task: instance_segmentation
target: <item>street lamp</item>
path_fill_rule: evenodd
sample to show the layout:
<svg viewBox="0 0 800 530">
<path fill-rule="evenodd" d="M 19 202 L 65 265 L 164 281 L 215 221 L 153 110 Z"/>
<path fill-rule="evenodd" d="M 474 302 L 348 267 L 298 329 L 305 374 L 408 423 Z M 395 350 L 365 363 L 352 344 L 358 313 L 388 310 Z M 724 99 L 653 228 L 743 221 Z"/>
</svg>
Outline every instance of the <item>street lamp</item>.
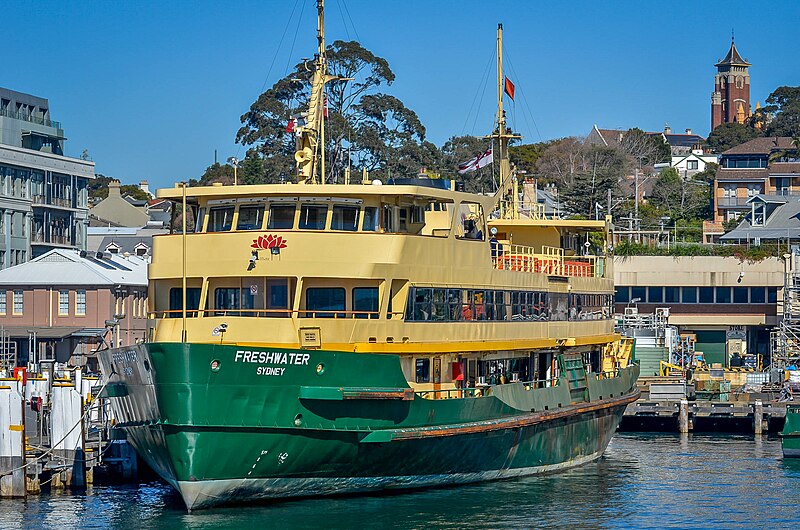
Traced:
<svg viewBox="0 0 800 530">
<path fill-rule="evenodd" d="M 237 158 L 232 156 L 227 159 L 227 163 L 233 167 L 234 169 L 234 186 L 238 185 L 238 175 L 237 173 L 239 161 Z"/>
</svg>

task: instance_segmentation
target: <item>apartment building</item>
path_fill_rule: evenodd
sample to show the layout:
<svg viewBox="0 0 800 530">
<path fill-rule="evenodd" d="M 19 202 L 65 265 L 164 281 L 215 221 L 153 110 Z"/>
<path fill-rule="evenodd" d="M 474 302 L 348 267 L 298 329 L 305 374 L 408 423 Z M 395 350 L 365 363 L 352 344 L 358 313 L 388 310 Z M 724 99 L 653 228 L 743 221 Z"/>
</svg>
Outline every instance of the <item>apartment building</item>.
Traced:
<svg viewBox="0 0 800 530">
<path fill-rule="evenodd" d="M 88 223 L 88 183 L 94 176 L 94 162 L 64 156 L 65 134 L 60 122 L 52 120 L 48 99 L 0 88 L 0 269 L 20 264 L 56 248 L 85 249 Z"/>
</svg>

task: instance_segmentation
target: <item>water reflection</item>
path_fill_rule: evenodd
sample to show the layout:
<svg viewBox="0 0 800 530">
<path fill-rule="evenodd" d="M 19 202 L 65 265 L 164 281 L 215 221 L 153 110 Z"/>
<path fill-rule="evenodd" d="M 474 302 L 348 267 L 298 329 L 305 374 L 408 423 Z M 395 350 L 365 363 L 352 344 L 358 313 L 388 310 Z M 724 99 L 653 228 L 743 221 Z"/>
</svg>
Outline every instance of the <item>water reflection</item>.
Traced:
<svg viewBox="0 0 800 530">
<path fill-rule="evenodd" d="M 167 486 L 159 483 L 130 487 L 96 487 L 84 495 L 44 495 L 24 501 L 0 500 L 0 528 L 231 528 L 342 528 L 477 528 L 563 527 L 580 528 L 718 528 L 786 527 L 799 521 L 794 499 L 800 485 L 800 461 L 782 460 L 779 441 L 775 438 L 744 436 L 659 435 L 619 434 L 613 441 L 604 458 L 579 468 L 559 474 L 459 487 L 390 494 L 301 500 L 186 513 L 179 496 Z"/>
</svg>

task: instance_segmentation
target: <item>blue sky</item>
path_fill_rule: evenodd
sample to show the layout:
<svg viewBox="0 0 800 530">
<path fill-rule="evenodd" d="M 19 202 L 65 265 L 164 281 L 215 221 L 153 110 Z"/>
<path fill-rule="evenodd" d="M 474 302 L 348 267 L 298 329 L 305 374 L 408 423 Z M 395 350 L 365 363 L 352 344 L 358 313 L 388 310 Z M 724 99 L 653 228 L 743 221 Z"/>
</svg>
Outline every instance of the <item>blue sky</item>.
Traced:
<svg viewBox="0 0 800 530">
<path fill-rule="evenodd" d="M 762 102 L 777 85 L 800 85 L 800 55 L 796 39 L 800 2 L 785 0 L 763 3 L 735 1 L 587 1 L 559 2 L 509 1 L 401 1 L 327 0 L 327 40 L 356 38 L 377 55 L 386 58 L 398 79 L 388 90 L 417 112 L 428 131 L 428 139 L 440 146 L 450 135 L 487 133 L 492 124 L 494 105 L 494 55 L 496 23 L 505 24 L 506 72 L 517 86 L 517 103 L 508 110 L 514 127 L 530 142 L 588 133 L 592 126 L 661 130 L 667 122 L 675 132 L 687 128 L 708 135 L 714 63 L 728 51 L 731 28 L 735 28 L 737 48 L 751 63 L 751 98 Z M 314 52 L 314 0 L 254 1 L 24 1 L 3 1 L 3 67 L 0 86 L 49 98 L 54 119 L 62 121 L 68 138 L 67 155 L 76 156 L 88 149 L 100 172 L 132 183 L 144 178 L 157 188 L 200 175 L 213 160 L 215 148 L 221 161 L 245 151 L 234 143 L 240 117 L 263 90 L 285 74 L 287 66 Z M 481 84 L 490 61 L 489 83 Z M 300 9 L 304 12 L 297 32 Z"/>
</svg>

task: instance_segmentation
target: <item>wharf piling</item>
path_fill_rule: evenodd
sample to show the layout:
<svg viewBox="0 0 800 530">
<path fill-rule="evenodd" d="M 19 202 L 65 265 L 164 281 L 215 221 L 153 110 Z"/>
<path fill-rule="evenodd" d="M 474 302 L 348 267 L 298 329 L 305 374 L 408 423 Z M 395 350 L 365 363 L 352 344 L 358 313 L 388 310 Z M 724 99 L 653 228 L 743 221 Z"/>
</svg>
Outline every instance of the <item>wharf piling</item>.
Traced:
<svg viewBox="0 0 800 530">
<path fill-rule="evenodd" d="M 123 432 L 113 428 L 114 421 L 106 398 L 102 396 L 103 385 L 98 377 L 84 375 L 82 368 L 63 368 L 30 376 L 22 370 L 12 378 L 0 373 L 0 497 L 21 497 L 40 493 L 44 489 L 65 489 L 83 491 L 95 482 L 95 469 L 99 481 L 110 483 L 134 482 L 139 479 L 138 455 L 127 442 Z"/>
<path fill-rule="evenodd" d="M 640 400 L 627 406 L 619 430 L 633 432 L 642 432 L 653 431 L 686 433 L 693 432 L 749 432 L 757 435 L 780 432 L 785 421 L 786 411 L 786 404 L 777 401 L 765 402 L 758 400 L 753 402 L 743 401 L 731 402 L 681 399 L 656 401 Z"/>
<path fill-rule="evenodd" d="M 25 433 L 24 418 L 24 396 L 20 391 L 16 379 L 0 379 L 0 497 L 24 497 L 26 493 L 26 478 L 24 464 Z"/>
</svg>

